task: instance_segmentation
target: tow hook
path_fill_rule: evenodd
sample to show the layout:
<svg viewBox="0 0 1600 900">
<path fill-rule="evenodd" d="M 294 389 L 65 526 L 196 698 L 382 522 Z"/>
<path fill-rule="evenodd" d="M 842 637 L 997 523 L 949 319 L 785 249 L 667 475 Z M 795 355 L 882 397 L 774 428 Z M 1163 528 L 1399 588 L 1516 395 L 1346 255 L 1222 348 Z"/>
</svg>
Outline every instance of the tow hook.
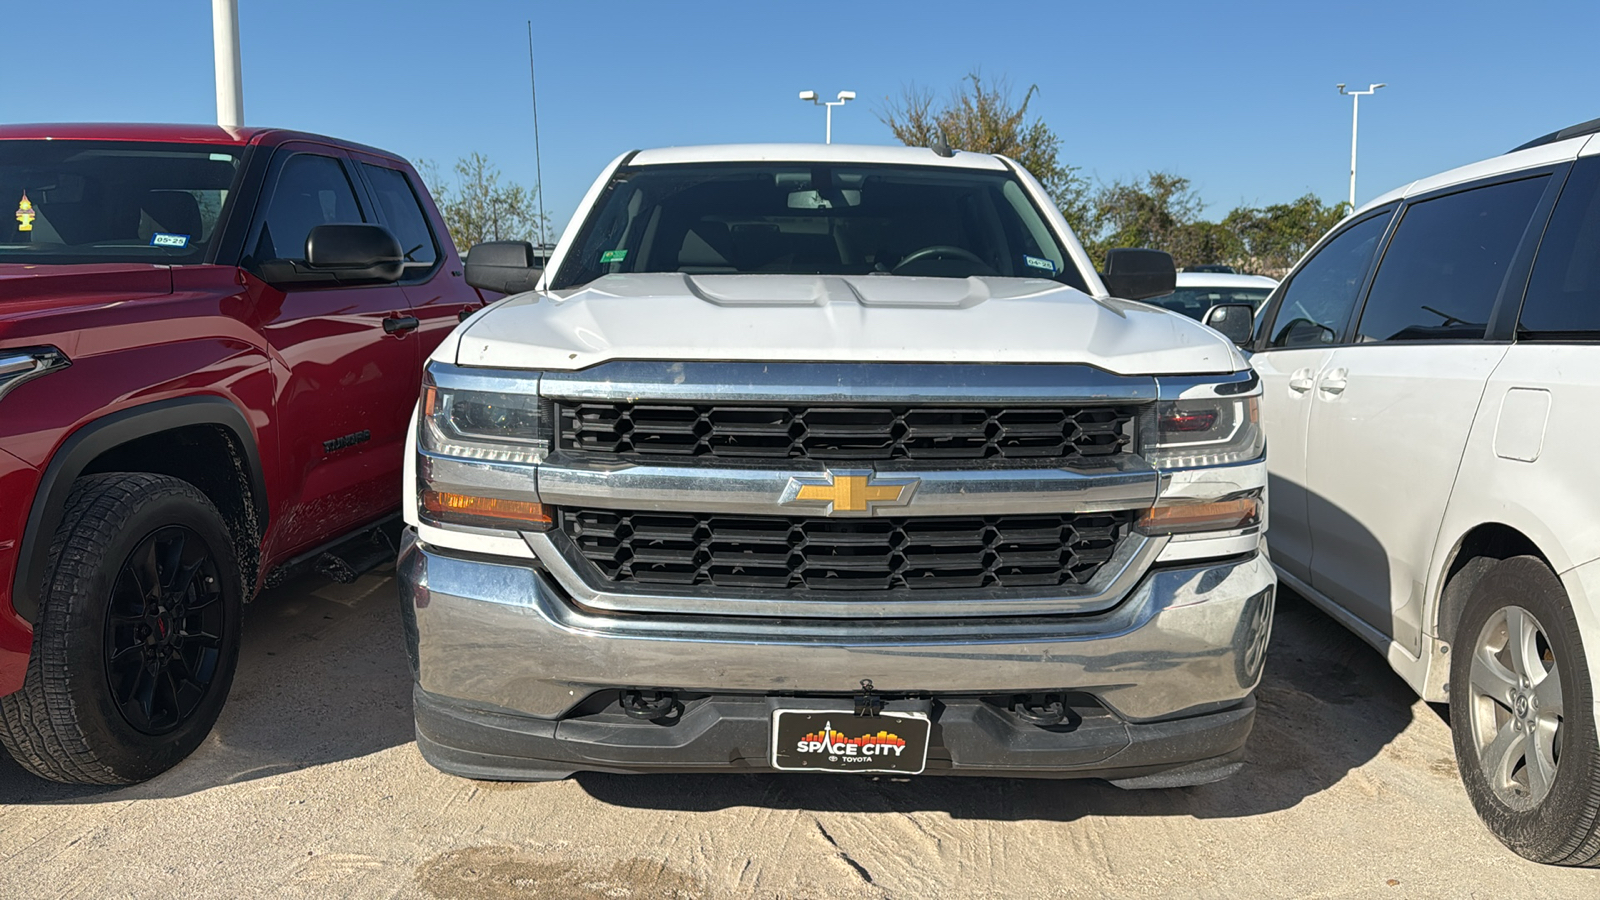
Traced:
<svg viewBox="0 0 1600 900">
<path fill-rule="evenodd" d="M 1060 724 L 1066 717 L 1066 708 L 1059 694 L 1031 695 L 1016 695 L 1013 699 L 1011 710 L 1018 717 L 1037 726 L 1046 727 Z"/>
<path fill-rule="evenodd" d="M 683 708 L 673 692 L 659 691 L 623 691 L 619 699 L 619 704 L 624 714 L 633 719 L 656 722 L 658 724 L 674 724 L 682 714 Z"/>
</svg>

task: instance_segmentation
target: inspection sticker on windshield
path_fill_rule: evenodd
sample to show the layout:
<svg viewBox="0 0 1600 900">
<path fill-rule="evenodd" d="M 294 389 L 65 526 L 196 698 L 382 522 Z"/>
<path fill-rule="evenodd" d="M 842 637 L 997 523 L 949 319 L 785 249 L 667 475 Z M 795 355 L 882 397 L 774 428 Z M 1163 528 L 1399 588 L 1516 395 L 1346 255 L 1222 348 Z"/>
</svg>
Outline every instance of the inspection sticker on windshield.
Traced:
<svg viewBox="0 0 1600 900">
<path fill-rule="evenodd" d="M 190 236 L 186 234 L 162 233 L 153 233 L 149 246 L 175 248 L 185 248 L 190 240 Z"/>
<path fill-rule="evenodd" d="M 625 249 L 605 250 L 601 255 L 600 260 L 601 264 L 618 263 L 623 262 L 626 258 L 628 251 Z"/>
<path fill-rule="evenodd" d="M 1024 260 L 1027 265 L 1031 267 L 1047 271 L 1053 274 L 1056 270 L 1055 264 L 1049 259 L 1025 255 Z"/>
</svg>

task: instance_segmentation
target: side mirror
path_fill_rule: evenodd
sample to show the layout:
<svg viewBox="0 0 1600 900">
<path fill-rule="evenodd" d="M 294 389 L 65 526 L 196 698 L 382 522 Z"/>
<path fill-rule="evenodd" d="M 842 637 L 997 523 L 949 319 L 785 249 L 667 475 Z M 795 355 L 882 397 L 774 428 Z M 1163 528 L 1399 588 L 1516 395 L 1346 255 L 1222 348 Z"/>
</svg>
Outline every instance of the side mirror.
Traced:
<svg viewBox="0 0 1600 900">
<path fill-rule="evenodd" d="M 1176 268 L 1172 256 L 1164 251 L 1139 248 L 1118 248 L 1107 251 L 1105 269 L 1102 279 L 1111 296 L 1131 300 L 1143 300 L 1172 293 L 1176 287 Z"/>
<path fill-rule="evenodd" d="M 272 285 L 324 285 L 333 286 L 393 283 L 401 278 L 405 270 L 404 253 L 395 237 L 384 227 L 372 224 L 325 224 L 313 227 L 307 235 L 304 261 L 278 259 L 265 261 L 258 266 L 261 277 Z"/>
<path fill-rule="evenodd" d="M 504 294 L 514 294 L 533 290 L 542 272 L 542 262 L 536 257 L 532 243 L 525 241 L 496 241 L 475 244 L 467 254 L 465 265 L 465 277 L 468 284 L 474 287 Z"/>
<path fill-rule="evenodd" d="M 1226 303 L 1213 306 L 1204 314 L 1203 323 L 1221 333 L 1236 345 L 1244 346 L 1250 342 L 1254 334 L 1254 311 L 1251 305 L 1246 303 Z"/>
</svg>

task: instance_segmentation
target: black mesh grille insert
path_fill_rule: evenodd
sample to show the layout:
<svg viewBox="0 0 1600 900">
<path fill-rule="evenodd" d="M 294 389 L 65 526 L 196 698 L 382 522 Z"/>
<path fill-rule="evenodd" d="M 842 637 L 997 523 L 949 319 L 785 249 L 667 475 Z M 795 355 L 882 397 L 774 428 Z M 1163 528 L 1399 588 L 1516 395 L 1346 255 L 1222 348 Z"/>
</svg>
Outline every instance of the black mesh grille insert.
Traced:
<svg viewBox="0 0 1600 900">
<path fill-rule="evenodd" d="M 561 529 L 606 580 L 620 585 L 745 590 L 859 591 L 1047 588 L 1086 583 L 1111 556 L 1131 524 L 1133 512 L 955 517 L 833 518 L 565 509 L 560 512 Z"/>
<path fill-rule="evenodd" d="M 706 405 L 651 402 L 625 403 L 576 401 L 559 404 L 559 446 L 577 452 L 666 457 L 849 460 L 1048 460 L 1107 457 L 1128 451 L 1138 407 L 1129 405 L 1010 407 Z"/>
</svg>

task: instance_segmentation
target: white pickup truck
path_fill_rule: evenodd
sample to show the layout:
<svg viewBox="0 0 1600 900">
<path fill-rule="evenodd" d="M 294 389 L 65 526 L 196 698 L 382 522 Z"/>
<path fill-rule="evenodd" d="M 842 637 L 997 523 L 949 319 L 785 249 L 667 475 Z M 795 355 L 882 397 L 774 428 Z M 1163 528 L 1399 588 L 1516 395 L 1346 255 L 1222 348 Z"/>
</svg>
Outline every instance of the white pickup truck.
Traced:
<svg viewBox="0 0 1600 900">
<path fill-rule="evenodd" d="M 399 564 L 420 750 L 440 770 L 481 779 L 550 780 L 580 772 L 800 771 L 1102 777 L 1129 788 L 1202 784 L 1239 769 L 1271 624 L 1275 577 L 1265 554 L 1265 442 L 1258 422 L 1259 378 L 1229 339 L 1195 321 L 1135 301 L 1173 290 L 1171 257 L 1148 250 L 1112 250 L 1102 277 L 1034 177 L 1004 157 L 910 148 L 754 144 L 628 152 L 601 173 L 543 271 L 527 244 L 481 244 L 469 253 L 468 282 L 512 295 L 469 318 L 430 357 L 408 456 L 408 532 Z M 1233 323 L 1249 326 L 1249 307 L 1234 308 Z"/>
</svg>

